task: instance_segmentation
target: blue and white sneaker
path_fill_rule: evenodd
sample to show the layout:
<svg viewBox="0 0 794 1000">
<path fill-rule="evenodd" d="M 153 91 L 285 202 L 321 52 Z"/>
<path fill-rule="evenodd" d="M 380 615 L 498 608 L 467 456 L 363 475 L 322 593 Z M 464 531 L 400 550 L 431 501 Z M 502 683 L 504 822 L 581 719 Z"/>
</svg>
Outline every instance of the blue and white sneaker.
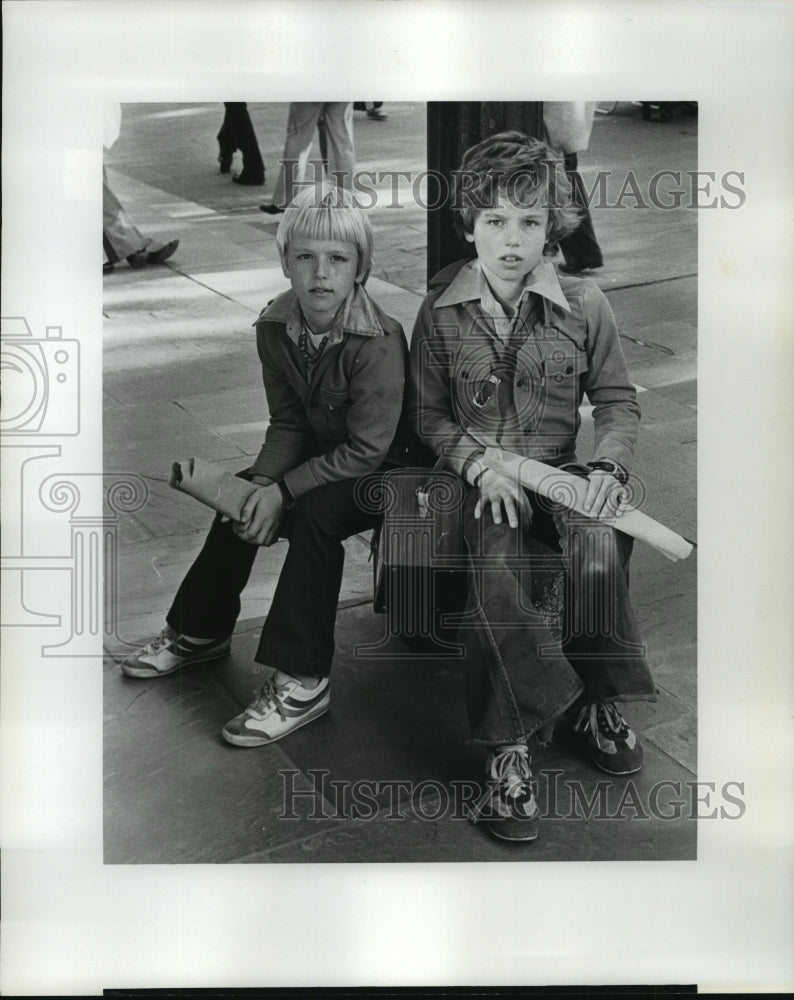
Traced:
<svg viewBox="0 0 794 1000">
<path fill-rule="evenodd" d="M 122 672 L 130 677 L 141 679 L 165 676 L 190 665 L 206 662 L 226 656 L 230 652 L 231 636 L 202 642 L 188 639 L 166 625 L 160 633 L 136 653 L 126 658 L 121 664 Z"/>
<path fill-rule="evenodd" d="M 474 822 L 482 822 L 492 835 L 502 840 L 530 842 L 538 838 L 540 819 L 540 812 L 534 795 L 528 748 L 525 744 L 500 746 L 488 756 L 486 767 L 488 778 L 485 791 L 470 813 L 469 818 Z"/>
<path fill-rule="evenodd" d="M 628 775 L 640 771 L 643 765 L 643 746 L 614 703 L 593 703 L 583 705 L 572 719 L 574 730 L 584 743 L 591 761 L 604 772 L 614 775 Z"/>
<path fill-rule="evenodd" d="M 275 675 L 267 681 L 251 704 L 241 713 L 224 726 L 222 733 L 224 739 L 234 745 L 244 747 L 256 747 L 272 743 L 321 716 L 328 710 L 330 702 L 330 687 L 328 678 L 322 678 L 314 689 L 306 688 L 297 678 L 276 682 Z"/>
</svg>

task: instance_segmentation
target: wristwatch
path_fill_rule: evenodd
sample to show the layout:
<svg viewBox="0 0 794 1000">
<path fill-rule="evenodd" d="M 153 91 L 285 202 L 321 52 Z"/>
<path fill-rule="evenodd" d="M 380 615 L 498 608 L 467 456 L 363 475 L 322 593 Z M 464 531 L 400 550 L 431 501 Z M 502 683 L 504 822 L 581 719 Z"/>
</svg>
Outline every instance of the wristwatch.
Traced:
<svg viewBox="0 0 794 1000">
<path fill-rule="evenodd" d="M 625 469 L 617 463 L 611 460 L 599 460 L 592 462 L 588 462 L 587 465 L 590 469 L 604 471 L 609 473 L 618 480 L 622 486 L 628 481 L 629 476 Z"/>
</svg>

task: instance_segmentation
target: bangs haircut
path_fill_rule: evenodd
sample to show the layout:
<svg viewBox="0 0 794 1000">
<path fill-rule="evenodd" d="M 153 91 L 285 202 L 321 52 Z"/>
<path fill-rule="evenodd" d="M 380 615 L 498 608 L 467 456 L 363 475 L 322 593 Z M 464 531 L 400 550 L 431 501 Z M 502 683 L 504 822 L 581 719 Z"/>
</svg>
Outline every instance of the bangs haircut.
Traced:
<svg viewBox="0 0 794 1000">
<path fill-rule="evenodd" d="M 363 284 L 369 275 L 372 263 L 373 235 L 369 221 L 361 208 L 357 206 L 350 192 L 326 180 L 300 191 L 285 209 L 276 234 L 276 243 L 283 263 L 286 259 L 287 249 L 291 243 L 298 239 L 341 242 L 354 244 L 358 251 L 356 280 Z"/>
<path fill-rule="evenodd" d="M 549 222 L 545 252 L 556 252 L 556 244 L 562 238 L 571 234 L 579 226 L 580 211 L 573 203 L 571 185 L 560 157 L 546 144 L 516 131 L 497 134 L 473 146 L 464 154 L 460 169 L 453 173 L 453 215 L 456 228 L 461 236 L 472 233 L 478 214 L 504 201 L 514 207 L 548 207 Z"/>
</svg>

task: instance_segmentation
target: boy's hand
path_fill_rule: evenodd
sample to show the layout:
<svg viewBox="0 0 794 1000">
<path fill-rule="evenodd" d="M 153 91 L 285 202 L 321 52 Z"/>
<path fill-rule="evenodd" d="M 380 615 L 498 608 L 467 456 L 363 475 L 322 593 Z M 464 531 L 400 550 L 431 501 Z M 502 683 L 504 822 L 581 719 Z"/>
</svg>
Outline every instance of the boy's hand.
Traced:
<svg viewBox="0 0 794 1000">
<path fill-rule="evenodd" d="M 276 540 L 283 515 L 283 501 L 280 489 L 276 484 L 261 486 L 250 495 L 242 508 L 240 521 L 232 521 L 232 529 L 241 540 L 260 546 L 269 546 Z"/>
<path fill-rule="evenodd" d="M 529 509 L 527 497 L 520 485 L 511 479 L 502 475 L 491 469 L 486 469 L 479 477 L 480 497 L 475 507 L 474 516 L 479 519 L 489 503 L 494 523 L 502 524 L 502 506 L 511 529 L 518 527 L 520 515 L 529 516 Z"/>
<path fill-rule="evenodd" d="M 627 492 L 624 488 L 611 473 L 598 469 L 592 471 L 588 477 L 588 487 L 584 505 L 584 512 L 592 517 L 607 520 L 618 517 L 623 513 L 622 502 L 627 499 Z"/>
</svg>

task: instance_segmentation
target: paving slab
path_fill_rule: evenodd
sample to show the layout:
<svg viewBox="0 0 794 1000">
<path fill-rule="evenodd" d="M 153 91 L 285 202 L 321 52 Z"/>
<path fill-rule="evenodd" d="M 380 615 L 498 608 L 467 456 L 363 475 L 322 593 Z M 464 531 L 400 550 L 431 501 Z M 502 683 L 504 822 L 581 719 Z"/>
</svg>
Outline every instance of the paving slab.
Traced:
<svg viewBox="0 0 794 1000">
<path fill-rule="evenodd" d="M 334 676 L 333 706 L 328 715 L 274 746 L 246 752 L 224 747 L 216 732 L 261 681 L 249 661 L 259 629 L 244 621 L 236 634 L 234 655 L 218 665 L 155 681 L 128 682 L 109 663 L 106 674 L 107 726 L 105 855 L 109 863 L 167 863 L 242 860 L 251 862 L 531 860 L 610 860 L 694 858 L 697 826 L 690 820 L 666 821 L 651 813 L 652 789 L 661 781 L 684 783 L 693 776 L 676 758 L 691 742 L 691 728 L 679 723 L 673 698 L 662 694 L 659 704 L 631 708 L 653 738 L 648 744 L 645 772 L 631 780 L 607 778 L 585 763 L 563 736 L 552 748 L 536 749 L 535 766 L 540 808 L 545 815 L 541 840 L 530 848 L 500 843 L 467 821 L 464 806 L 472 802 L 482 770 L 482 752 L 467 748 L 460 665 L 420 659 L 368 662 L 351 655 L 354 644 L 379 633 L 378 622 L 367 608 L 348 607 L 340 611 L 337 632 L 339 654 Z M 141 739 L 147 742 L 147 754 L 128 753 Z M 122 822 L 130 810 L 136 815 L 133 823 Z M 587 802 L 595 803 L 588 819 Z"/>
<path fill-rule="evenodd" d="M 219 734 L 224 723 L 237 712 L 237 707 L 207 671 L 145 681 L 125 679 L 111 660 L 105 667 L 104 856 L 105 864 L 131 864 L 228 863 L 251 854 L 286 845 L 302 836 L 295 824 L 277 820 L 284 808 L 283 778 L 279 772 L 291 766 L 279 747 L 268 747 L 261 753 L 247 753 L 224 743 Z M 307 829 L 313 833 L 332 826 L 333 822 L 314 819 Z M 311 787 L 299 776 L 290 779 L 296 789 Z"/>
</svg>

